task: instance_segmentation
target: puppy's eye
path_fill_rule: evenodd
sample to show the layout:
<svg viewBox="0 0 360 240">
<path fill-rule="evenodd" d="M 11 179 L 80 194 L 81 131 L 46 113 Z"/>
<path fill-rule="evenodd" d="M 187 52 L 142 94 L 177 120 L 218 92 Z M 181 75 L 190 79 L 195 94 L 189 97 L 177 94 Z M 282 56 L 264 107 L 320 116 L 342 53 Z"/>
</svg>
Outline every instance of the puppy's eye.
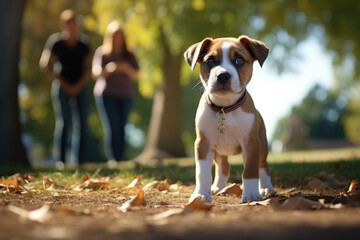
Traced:
<svg viewBox="0 0 360 240">
<path fill-rule="evenodd" d="M 214 58 L 215 57 L 209 57 L 205 62 L 206 66 L 210 68 L 213 68 L 211 67 L 215 66 L 216 62 Z"/>
<path fill-rule="evenodd" d="M 242 57 L 238 56 L 235 58 L 235 62 L 236 66 L 240 67 L 244 65 L 246 62 Z"/>
</svg>

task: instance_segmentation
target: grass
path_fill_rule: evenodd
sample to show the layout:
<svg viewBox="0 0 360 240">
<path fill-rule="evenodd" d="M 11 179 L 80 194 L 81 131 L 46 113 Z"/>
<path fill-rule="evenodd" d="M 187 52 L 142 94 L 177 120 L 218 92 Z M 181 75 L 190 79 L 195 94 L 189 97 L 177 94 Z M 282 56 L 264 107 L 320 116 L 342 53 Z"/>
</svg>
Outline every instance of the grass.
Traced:
<svg viewBox="0 0 360 240">
<path fill-rule="evenodd" d="M 292 152 L 273 155 L 269 155 L 269 162 L 273 185 L 279 187 L 300 187 L 303 183 L 302 179 L 308 177 L 312 177 L 321 172 L 329 174 L 335 174 L 336 179 L 345 179 L 349 180 L 353 179 L 360 178 L 360 148 L 347 149 L 312 151 Z M 129 183 L 134 176 L 140 176 L 144 179 L 161 180 L 166 179 L 170 179 L 176 182 L 179 181 L 185 184 L 193 184 L 195 174 L 194 161 L 191 157 L 181 159 L 170 159 L 141 166 L 127 163 L 125 163 L 118 169 L 114 170 L 106 168 L 106 164 L 89 164 L 78 170 L 69 170 L 61 171 L 61 174 L 53 169 L 27 169 L 16 167 L 0 166 L 0 176 L 6 177 L 18 173 L 22 174 L 27 173 L 31 173 L 40 178 L 45 175 L 53 178 L 57 181 L 61 181 L 75 182 L 87 175 L 92 176 L 98 175 L 107 176 L 124 179 Z M 229 159 L 231 166 L 229 182 L 240 183 L 243 169 L 242 160 L 238 157 L 232 157 Z"/>
</svg>

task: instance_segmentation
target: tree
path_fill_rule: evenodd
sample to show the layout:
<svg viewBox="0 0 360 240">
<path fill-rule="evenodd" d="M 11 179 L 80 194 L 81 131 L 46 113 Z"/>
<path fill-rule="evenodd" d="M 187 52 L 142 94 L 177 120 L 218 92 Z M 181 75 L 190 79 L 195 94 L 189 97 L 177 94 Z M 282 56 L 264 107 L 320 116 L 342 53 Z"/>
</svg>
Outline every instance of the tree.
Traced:
<svg viewBox="0 0 360 240">
<path fill-rule="evenodd" d="M 9 1 L 0 1 L 0 44 L 2 47 L 2 52 L 0 56 L 0 141 L 0 165 L 21 165 L 28 166 L 29 162 L 24 148 L 21 141 L 21 128 L 19 116 L 18 94 L 17 89 L 19 82 L 19 74 L 18 67 L 20 47 L 22 19 L 25 6 L 27 0 Z"/>
</svg>

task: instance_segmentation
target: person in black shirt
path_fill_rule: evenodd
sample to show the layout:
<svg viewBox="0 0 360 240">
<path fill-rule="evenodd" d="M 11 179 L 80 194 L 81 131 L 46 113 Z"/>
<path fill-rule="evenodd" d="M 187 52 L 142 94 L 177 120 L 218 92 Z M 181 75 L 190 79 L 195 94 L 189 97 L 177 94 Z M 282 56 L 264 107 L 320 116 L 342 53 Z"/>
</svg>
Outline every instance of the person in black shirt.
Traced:
<svg viewBox="0 0 360 240">
<path fill-rule="evenodd" d="M 91 74 L 91 66 L 92 58 L 87 40 L 84 36 L 78 35 L 78 28 L 76 20 L 76 16 L 73 10 L 64 10 L 60 16 L 60 26 L 62 31 L 54 34 L 49 37 L 46 43 L 40 59 L 40 67 L 53 79 L 51 91 L 54 111 L 56 120 L 54 136 L 54 156 L 57 168 L 63 169 L 65 162 L 73 166 L 85 162 L 85 147 L 88 99 L 86 91 L 86 86 Z M 67 158 L 69 146 L 71 124 L 72 126 L 72 133 L 70 159 Z"/>
</svg>

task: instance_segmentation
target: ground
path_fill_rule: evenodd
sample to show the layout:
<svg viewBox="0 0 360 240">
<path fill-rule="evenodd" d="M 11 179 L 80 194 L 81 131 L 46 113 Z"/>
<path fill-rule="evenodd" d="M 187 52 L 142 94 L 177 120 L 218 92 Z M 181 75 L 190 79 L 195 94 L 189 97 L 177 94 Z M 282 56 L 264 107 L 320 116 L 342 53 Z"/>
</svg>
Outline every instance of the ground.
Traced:
<svg viewBox="0 0 360 240">
<path fill-rule="evenodd" d="M 287 184 L 279 184 L 283 178 L 279 175 L 280 180 L 275 180 L 276 195 L 268 196 L 264 202 L 241 204 L 241 192 L 233 191 L 234 194 L 213 195 L 213 203 L 188 206 L 188 200 L 194 188 L 194 182 L 174 182 L 166 176 L 159 180 L 134 176 L 126 181 L 123 175 L 112 174 L 107 176 L 96 170 L 92 175 L 75 173 L 70 174 L 51 172 L 53 173 L 18 174 L 4 178 L 0 184 L 0 239 L 201 239 L 347 239 L 360 237 L 360 199 L 359 182 L 342 179 L 327 172 L 298 180 L 298 184 L 293 187 L 283 187 Z M 236 190 L 240 189 L 240 184 L 234 183 Z M 230 179 L 236 179 L 236 170 Z M 17 182 L 11 183 L 4 180 L 12 181 L 15 177 Z M 37 212 L 31 210 L 42 209 Z"/>
</svg>

